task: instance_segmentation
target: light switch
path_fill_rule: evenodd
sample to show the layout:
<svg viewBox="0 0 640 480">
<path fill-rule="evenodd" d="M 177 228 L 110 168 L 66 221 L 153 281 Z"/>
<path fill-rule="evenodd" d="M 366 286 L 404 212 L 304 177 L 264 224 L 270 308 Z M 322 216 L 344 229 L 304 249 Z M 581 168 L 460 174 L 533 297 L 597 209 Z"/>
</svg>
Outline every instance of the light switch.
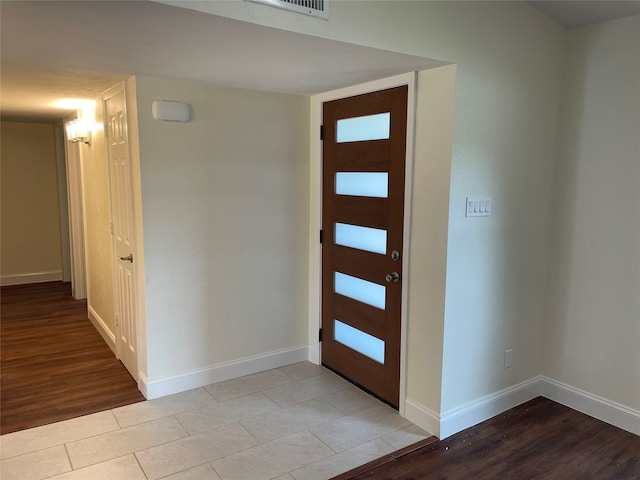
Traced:
<svg viewBox="0 0 640 480">
<path fill-rule="evenodd" d="M 491 197 L 481 196 L 475 196 L 471 197 L 466 197 L 466 217 L 491 216 Z"/>
</svg>

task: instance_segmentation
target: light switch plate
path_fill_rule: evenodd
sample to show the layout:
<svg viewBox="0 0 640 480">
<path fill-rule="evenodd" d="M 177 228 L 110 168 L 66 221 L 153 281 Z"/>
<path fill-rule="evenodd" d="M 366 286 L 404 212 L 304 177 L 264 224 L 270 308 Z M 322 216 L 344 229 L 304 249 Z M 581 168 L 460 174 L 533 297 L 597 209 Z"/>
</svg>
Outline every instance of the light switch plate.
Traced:
<svg viewBox="0 0 640 480">
<path fill-rule="evenodd" d="M 474 196 L 472 197 L 466 197 L 466 210 L 465 217 L 474 217 L 491 216 L 491 197 L 483 196 Z"/>
</svg>

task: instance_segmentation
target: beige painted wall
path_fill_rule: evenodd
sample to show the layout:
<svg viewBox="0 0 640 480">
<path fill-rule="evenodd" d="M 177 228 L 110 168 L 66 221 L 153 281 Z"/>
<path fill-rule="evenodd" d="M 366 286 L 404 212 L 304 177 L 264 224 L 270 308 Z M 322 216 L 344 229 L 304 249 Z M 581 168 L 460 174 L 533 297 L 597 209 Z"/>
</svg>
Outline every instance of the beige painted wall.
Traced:
<svg viewBox="0 0 640 480">
<path fill-rule="evenodd" d="M 410 242 L 409 296 L 407 362 L 407 398 L 436 412 L 440 412 L 443 350 L 446 262 L 451 163 L 453 140 L 453 120 L 456 78 L 456 65 L 452 65 L 419 72 L 417 83 L 415 155 L 413 174 L 412 216 Z"/>
<path fill-rule="evenodd" d="M 421 378 L 411 396 L 418 404 L 441 414 L 540 374 L 542 362 L 542 332 L 545 309 L 552 179 L 556 152 L 559 99 L 565 30 L 538 11 L 522 2 L 478 2 L 382 1 L 368 2 L 365 18 L 361 1 L 332 2 L 329 22 L 246 2 L 164 2 L 254 23 L 331 39 L 457 63 L 456 98 L 447 249 L 437 248 L 430 260 L 439 266 L 446 262 L 446 294 L 441 289 L 439 303 L 445 302 L 444 319 L 421 314 L 419 308 L 409 308 L 424 332 L 441 333 L 442 365 L 441 382 L 436 377 Z M 465 196 L 490 195 L 494 199 L 491 218 L 464 218 Z M 514 367 L 503 369 L 504 349 L 513 348 Z M 409 372 L 434 369 L 432 364 L 409 365 Z M 422 260 L 430 253 L 417 251 L 424 246 L 412 245 L 412 251 Z M 416 203 L 413 218 L 424 214 Z"/>
<path fill-rule="evenodd" d="M 68 282 L 72 281 L 71 274 L 70 241 L 69 210 L 67 180 L 67 172 L 65 150 L 65 138 L 63 121 L 54 126 L 54 133 L 56 153 L 59 210 L 60 222 L 61 249 L 62 261 L 63 281 Z"/>
<path fill-rule="evenodd" d="M 640 16 L 569 31 L 567 65 L 563 93 L 560 151 L 556 173 L 549 281 L 549 312 L 546 330 L 544 365 L 545 375 L 592 393 L 640 410 L 640 212 Z"/>
<path fill-rule="evenodd" d="M 54 125 L 30 123 L 2 122 L 0 127 L 1 139 L 0 166 L 1 172 L 1 273 L 4 283 L 28 283 L 34 280 L 62 280 L 62 263 L 56 156 L 54 130 Z M 38 274 L 47 273 L 46 277 Z"/>
<path fill-rule="evenodd" d="M 309 99 L 302 97 L 246 91 L 167 79 L 136 77 L 136 87 L 142 191 L 148 380 L 153 381 L 266 352 L 307 345 L 308 216 L 309 134 Z M 151 103 L 155 98 L 188 102 L 194 111 L 192 121 L 185 123 L 154 121 L 151 116 Z"/>
<path fill-rule="evenodd" d="M 82 144 L 80 148 L 84 205 L 84 222 L 87 298 L 89 313 L 103 323 L 112 338 L 115 334 L 112 250 L 109 178 L 109 167 L 107 146 L 105 140 L 103 125 L 103 112 L 101 100 L 97 100 L 95 114 L 96 127 L 92 133 L 92 139 L 89 145 Z"/>
</svg>

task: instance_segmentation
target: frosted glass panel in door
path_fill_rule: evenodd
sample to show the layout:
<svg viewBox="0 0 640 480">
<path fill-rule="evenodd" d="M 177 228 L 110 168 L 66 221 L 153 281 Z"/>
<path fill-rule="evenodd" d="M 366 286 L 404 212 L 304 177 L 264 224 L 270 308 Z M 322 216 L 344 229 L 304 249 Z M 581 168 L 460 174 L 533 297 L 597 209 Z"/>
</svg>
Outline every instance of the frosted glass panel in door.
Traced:
<svg viewBox="0 0 640 480">
<path fill-rule="evenodd" d="M 381 309 L 385 309 L 385 303 L 386 287 L 384 286 L 355 277 L 341 273 L 335 271 L 334 276 L 334 286 L 335 292 Z"/>
<path fill-rule="evenodd" d="M 337 121 L 337 133 L 336 137 L 337 143 L 385 139 L 389 139 L 390 125 L 390 112 L 378 114 L 344 119 Z"/>
<path fill-rule="evenodd" d="M 385 342 L 364 332 L 343 323 L 338 320 L 334 320 L 334 339 L 352 349 L 384 365 L 384 358 Z"/>
<path fill-rule="evenodd" d="M 338 172 L 336 175 L 336 193 L 340 195 L 362 196 L 384 198 L 388 198 L 388 173 L 366 172 Z"/>
<path fill-rule="evenodd" d="M 339 245 L 355 248 L 368 251 L 375 253 L 386 254 L 387 234 L 386 230 L 340 223 L 335 223 L 335 243 Z"/>
</svg>

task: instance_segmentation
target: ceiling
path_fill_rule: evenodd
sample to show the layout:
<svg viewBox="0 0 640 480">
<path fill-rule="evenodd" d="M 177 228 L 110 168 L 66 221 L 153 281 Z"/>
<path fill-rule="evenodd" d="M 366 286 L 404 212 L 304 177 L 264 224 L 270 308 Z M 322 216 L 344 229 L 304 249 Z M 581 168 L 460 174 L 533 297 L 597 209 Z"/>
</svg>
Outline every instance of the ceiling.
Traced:
<svg viewBox="0 0 640 480">
<path fill-rule="evenodd" d="M 95 98 L 115 83 L 134 74 L 184 79 L 248 89 L 308 95 L 415 70 L 421 70 L 442 64 L 436 60 L 353 45 L 265 27 L 149 1 L 0 1 L 0 95 L 2 120 L 13 120 L 55 122 L 73 110 L 52 107 L 52 102 L 62 98 Z M 531 5 L 569 27 L 640 13 L 640 1 L 529 1 Z"/>
<path fill-rule="evenodd" d="M 152 2 L 63 2 L 1 1 L 1 76 L 2 118 L 6 120 L 56 121 L 69 112 L 50 105 L 59 98 L 94 98 L 120 80 L 135 74 L 183 79 L 256 90 L 308 95 L 442 64 L 438 61 L 308 36 Z"/>
<path fill-rule="evenodd" d="M 613 0 L 589 0 L 585 1 L 577 0 L 546 0 L 542 1 L 527 1 L 527 3 L 540 10 L 548 16 L 567 28 L 574 28 L 602 22 L 624 17 L 640 14 L 640 1 L 636 0 L 627 0 L 623 1 Z"/>
</svg>

